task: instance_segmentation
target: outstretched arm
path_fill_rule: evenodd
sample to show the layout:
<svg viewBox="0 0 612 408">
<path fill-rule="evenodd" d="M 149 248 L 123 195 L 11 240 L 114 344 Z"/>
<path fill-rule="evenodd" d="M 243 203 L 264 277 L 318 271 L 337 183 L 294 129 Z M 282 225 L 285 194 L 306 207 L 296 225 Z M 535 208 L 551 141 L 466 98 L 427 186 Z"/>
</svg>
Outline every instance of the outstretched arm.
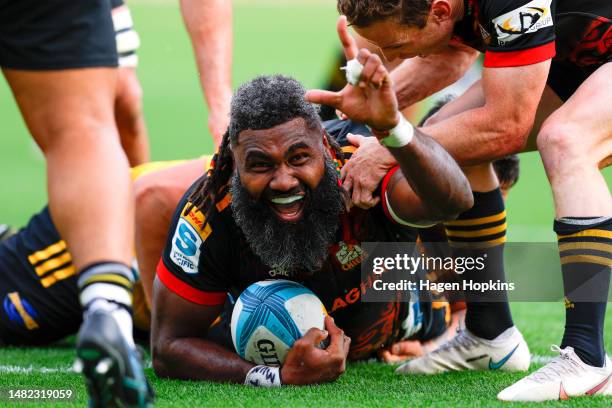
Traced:
<svg viewBox="0 0 612 408">
<path fill-rule="evenodd" d="M 429 223 L 453 218 L 473 205 L 473 200 L 468 181 L 457 164 L 447 152 L 430 137 L 408 125 L 404 125 L 405 140 L 401 143 L 391 142 L 385 133 L 397 126 L 401 119 L 395 94 L 390 76 L 379 57 L 366 49 L 358 50 L 354 41 L 347 31 L 345 17 L 340 17 L 338 24 L 338 32 L 344 48 L 347 60 L 357 59 L 363 66 L 359 82 L 356 86 L 349 84 L 339 92 L 315 90 L 309 91 L 306 96 L 310 102 L 332 105 L 354 120 L 365 123 L 373 129 L 374 134 L 386 144 L 388 149 L 398 162 L 402 172 L 394 174 L 383 194 L 387 194 L 388 204 L 399 219 L 411 223 Z"/>
<path fill-rule="evenodd" d="M 229 123 L 229 111 L 231 96 L 232 36 L 232 2 L 228 0 L 181 0 L 181 10 L 192 44 L 200 77 L 200 81 L 209 109 L 208 125 L 216 146 L 220 144 L 223 135 Z"/>
</svg>

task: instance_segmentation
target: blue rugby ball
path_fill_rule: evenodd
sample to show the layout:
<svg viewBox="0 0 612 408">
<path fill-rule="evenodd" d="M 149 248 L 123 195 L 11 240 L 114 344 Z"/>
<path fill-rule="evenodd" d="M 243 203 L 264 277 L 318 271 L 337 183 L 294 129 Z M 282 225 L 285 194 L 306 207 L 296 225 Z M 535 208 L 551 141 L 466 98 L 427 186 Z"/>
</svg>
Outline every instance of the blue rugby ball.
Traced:
<svg viewBox="0 0 612 408">
<path fill-rule="evenodd" d="M 234 307 L 231 323 L 231 332 L 233 343 L 237 353 L 246 360 L 258 364 L 273 366 L 279 366 L 283 364 L 288 351 L 296 340 L 300 338 L 311 328 L 324 329 L 325 307 L 314 293 L 299 283 L 286 280 L 267 280 L 254 283 L 245 289 L 238 299 Z"/>
</svg>

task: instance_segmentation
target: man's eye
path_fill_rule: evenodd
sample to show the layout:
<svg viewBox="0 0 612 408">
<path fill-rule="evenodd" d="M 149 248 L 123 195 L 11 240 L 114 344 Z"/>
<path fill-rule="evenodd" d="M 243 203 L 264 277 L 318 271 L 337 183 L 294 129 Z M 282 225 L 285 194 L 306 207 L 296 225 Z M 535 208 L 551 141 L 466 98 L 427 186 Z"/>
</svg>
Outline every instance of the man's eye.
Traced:
<svg viewBox="0 0 612 408">
<path fill-rule="evenodd" d="M 257 163 L 252 163 L 250 166 L 252 170 L 257 171 L 264 171 L 269 169 L 270 167 L 271 169 L 271 165 L 270 163 L 262 162 L 255 162 Z"/>
<path fill-rule="evenodd" d="M 300 165 L 306 163 L 309 157 L 309 155 L 304 153 L 305 154 L 299 154 L 295 155 L 290 158 L 290 163 L 293 165 Z"/>
</svg>

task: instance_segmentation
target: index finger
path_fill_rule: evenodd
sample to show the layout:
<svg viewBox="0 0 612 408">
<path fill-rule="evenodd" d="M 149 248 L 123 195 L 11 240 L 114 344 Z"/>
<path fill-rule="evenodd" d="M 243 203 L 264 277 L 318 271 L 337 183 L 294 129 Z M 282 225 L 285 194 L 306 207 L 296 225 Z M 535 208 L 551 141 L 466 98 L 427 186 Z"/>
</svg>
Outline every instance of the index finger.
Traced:
<svg viewBox="0 0 612 408">
<path fill-rule="evenodd" d="M 347 61 L 349 61 L 356 58 L 358 52 L 358 48 L 355 40 L 350 34 L 348 30 L 347 23 L 347 17 L 343 15 L 339 17 L 337 24 L 337 30 L 339 38 L 342 44 L 345 56 Z"/>
<path fill-rule="evenodd" d="M 333 353 L 339 353 L 343 354 L 344 334 L 342 330 L 335 325 L 334 320 L 330 316 L 326 316 L 325 321 L 325 327 L 329 333 L 330 343 L 327 349 L 328 352 Z"/>
</svg>

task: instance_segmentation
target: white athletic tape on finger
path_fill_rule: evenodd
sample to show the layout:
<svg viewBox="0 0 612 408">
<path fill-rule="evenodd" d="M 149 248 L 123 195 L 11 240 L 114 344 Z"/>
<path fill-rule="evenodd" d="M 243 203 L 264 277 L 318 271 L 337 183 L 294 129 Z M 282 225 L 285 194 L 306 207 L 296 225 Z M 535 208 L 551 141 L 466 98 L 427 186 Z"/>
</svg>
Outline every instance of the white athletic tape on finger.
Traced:
<svg viewBox="0 0 612 408">
<path fill-rule="evenodd" d="M 244 384 L 246 385 L 264 387 L 277 387 L 281 386 L 280 371 L 280 367 L 273 367 L 262 365 L 257 365 L 249 370 L 246 376 Z"/>
<path fill-rule="evenodd" d="M 357 59 L 352 59 L 347 62 L 346 66 L 341 68 L 341 69 L 345 71 L 346 81 L 352 85 L 357 85 L 364 67 Z"/>
<path fill-rule="evenodd" d="M 387 147 L 396 148 L 402 147 L 408 145 L 412 141 L 414 134 L 414 129 L 412 125 L 400 113 L 400 119 L 398 124 L 393 128 L 389 130 L 389 135 L 386 137 L 380 140 L 381 144 Z"/>
</svg>

